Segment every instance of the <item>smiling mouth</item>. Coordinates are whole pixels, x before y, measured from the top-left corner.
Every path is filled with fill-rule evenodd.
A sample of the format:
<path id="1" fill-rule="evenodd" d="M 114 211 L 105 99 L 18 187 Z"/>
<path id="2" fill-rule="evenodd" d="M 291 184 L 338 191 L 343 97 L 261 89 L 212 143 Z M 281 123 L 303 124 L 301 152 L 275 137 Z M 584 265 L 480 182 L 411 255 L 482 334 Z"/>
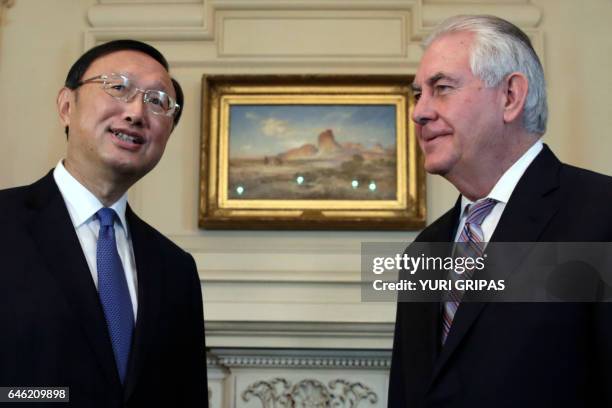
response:
<path id="1" fill-rule="evenodd" d="M 144 138 L 140 137 L 141 136 L 127 134 L 115 129 L 110 129 L 110 132 L 114 134 L 118 139 L 124 142 L 140 145 L 144 144 Z"/>
<path id="2" fill-rule="evenodd" d="M 451 134 L 449 133 L 439 133 L 441 134 L 436 134 L 432 136 L 423 137 L 423 140 L 425 143 L 430 142 L 441 137 L 449 136 Z"/>

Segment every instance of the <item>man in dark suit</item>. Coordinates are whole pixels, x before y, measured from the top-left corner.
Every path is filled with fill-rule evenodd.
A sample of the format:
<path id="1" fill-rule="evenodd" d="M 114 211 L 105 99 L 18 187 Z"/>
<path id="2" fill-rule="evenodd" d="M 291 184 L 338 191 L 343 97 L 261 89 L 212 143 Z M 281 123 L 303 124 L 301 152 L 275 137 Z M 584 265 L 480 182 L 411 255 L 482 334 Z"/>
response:
<path id="1" fill-rule="evenodd" d="M 79 58 L 70 70 L 57 99 L 59 115 L 67 136 L 67 154 L 54 170 L 32 185 L 0 191 L 0 258 L 3 262 L 0 277 L 0 326 L 0 386 L 21 387 L 69 387 L 69 405 L 77 407 L 207 407 L 208 402 L 201 286 L 193 258 L 139 218 L 127 205 L 127 189 L 154 167 L 161 158 L 170 134 L 179 120 L 183 97 L 179 84 L 169 76 L 167 60 L 157 50 L 147 44 L 130 40 L 119 40 L 94 47 Z"/>
<path id="2" fill-rule="evenodd" d="M 428 172 L 443 176 L 459 190 L 461 195 L 455 206 L 421 233 L 416 240 L 423 242 L 469 242 L 477 253 L 484 251 L 487 242 L 608 242 L 612 240 L 612 178 L 563 164 L 539 139 L 547 127 L 546 93 L 542 68 L 527 36 L 518 28 L 506 21 L 492 16 L 456 16 L 442 23 L 425 42 L 425 51 L 414 81 L 416 104 L 412 116 Z M 388 407 L 611 407 L 612 402 L 612 309 L 608 303 L 540 303 L 462 302 L 462 297 L 450 295 L 438 302 L 422 303 L 398 302 Z"/>

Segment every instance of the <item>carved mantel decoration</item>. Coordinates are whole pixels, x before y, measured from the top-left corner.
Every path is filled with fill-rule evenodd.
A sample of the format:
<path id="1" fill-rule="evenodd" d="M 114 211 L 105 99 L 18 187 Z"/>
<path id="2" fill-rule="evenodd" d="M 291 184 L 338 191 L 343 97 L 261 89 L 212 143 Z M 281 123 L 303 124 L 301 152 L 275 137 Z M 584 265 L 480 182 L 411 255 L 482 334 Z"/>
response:
<path id="1" fill-rule="evenodd" d="M 326 408 L 330 407 L 339 408 L 357 408 L 363 400 L 367 400 L 370 404 L 377 404 L 378 396 L 367 386 L 359 382 L 353 383 L 343 379 L 338 379 L 330 381 L 327 386 L 318 380 L 312 379 L 304 379 L 293 385 L 287 380 L 283 378 L 275 378 L 269 381 L 258 381 L 250 385 L 242 394 L 242 398 L 246 403 L 253 397 L 260 399 L 262 408 Z"/>

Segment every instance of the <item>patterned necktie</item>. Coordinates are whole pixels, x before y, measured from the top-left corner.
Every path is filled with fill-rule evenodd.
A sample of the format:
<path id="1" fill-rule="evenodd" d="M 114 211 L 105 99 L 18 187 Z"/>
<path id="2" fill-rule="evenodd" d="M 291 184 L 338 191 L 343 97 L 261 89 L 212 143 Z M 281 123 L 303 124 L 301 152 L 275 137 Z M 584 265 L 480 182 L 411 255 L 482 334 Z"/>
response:
<path id="1" fill-rule="evenodd" d="M 497 203 L 495 199 L 487 199 L 470 205 L 467 209 L 467 215 L 465 223 L 455 247 L 455 257 L 472 258 L 482 257 L 484 252 L 484 234 L 481 227 L 482 223 Z M 446 299 L 443 310 L 443 320 L 441 341 L 443 345 L 448 337 L 453 320 L 462 298 L 463 292 L 456 289 L 455 281 L 462 280 L 468 280 L 472 278 L 473 273 L 473 269 L 467 269 L 461 274 L 451 271 L 450 275 L 453 282 L 452 289 L 446 293 Z"/>
<path id="2" fill-rule="evenodd" d="M 114 220 L 117 215 L 113 209 L 107 208 L 102 208 L 97 213 L 100 224 L 97 246 L 97 267 L 99 296 L 104 312 L 120 379 L 123 385 L 125 379 L 134 325 L 133 310 L 124 270 L 117 250 L 114 227 Z"/>

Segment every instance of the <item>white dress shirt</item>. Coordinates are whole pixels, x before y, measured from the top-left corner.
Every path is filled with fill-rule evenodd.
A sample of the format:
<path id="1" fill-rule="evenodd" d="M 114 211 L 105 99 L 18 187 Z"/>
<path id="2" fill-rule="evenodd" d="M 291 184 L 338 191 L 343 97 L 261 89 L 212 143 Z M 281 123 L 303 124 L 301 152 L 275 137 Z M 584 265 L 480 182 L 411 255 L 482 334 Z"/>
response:
<path id="1" fill-rule="evenodd" d="M 76 180 L 65 168 L 61 160 L 52 173 L 64 200 L 90 270 L 96 289 L 98 285 L 98 279 L 96 255 L 98 234 L 99 234 L 100 224 L 95 214 L 104 206 L 90 191 Z M 119 222 L 115 221 L 114 226 L 117 248 L 123 267 L 127 282 L 135 319 L 137 314 L 137 279 L 135 261 L 131 238 L 126 220 L 127 193 L 110 207 L 118 214 Z"/>
<path id="2" fill-rule="evenodd" d="M 538 140 L 504 173 L 487 196 L 475 202 L 479 202 L 488 198 L 496 199 L 497 203 L 493 208 L 488 216 L 484 220 L 481 226 L 484 236 L 484 242 L 489 242 L 508 202 L 514 190 L 520 179 L 528 167 L 541 151 L 543 147 L 542 141 Z M 455 238 L 455 242 L 457 242 L 464 226 L 467 215 L 467 206 L 475 203 L 462 195 L 461 200 L 461 207 L 459 223 Z"/>

